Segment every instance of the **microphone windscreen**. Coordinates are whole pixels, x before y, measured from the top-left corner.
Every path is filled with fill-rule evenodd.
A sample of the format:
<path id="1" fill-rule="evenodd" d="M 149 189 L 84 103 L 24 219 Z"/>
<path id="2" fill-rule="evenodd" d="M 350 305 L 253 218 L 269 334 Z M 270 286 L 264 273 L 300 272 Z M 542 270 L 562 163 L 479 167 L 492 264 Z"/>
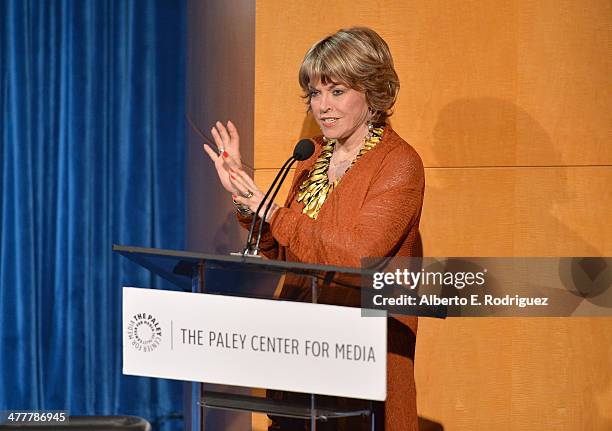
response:
<path id="1" fill-rule="evenodd" d="M 302 161 L 306 160 L 312 156 L 315 150 L 315 147 L 313 143 L 310 139 L 301 139 L 296 145 L 294 149 L 293 156 L 297 161 Z"/>

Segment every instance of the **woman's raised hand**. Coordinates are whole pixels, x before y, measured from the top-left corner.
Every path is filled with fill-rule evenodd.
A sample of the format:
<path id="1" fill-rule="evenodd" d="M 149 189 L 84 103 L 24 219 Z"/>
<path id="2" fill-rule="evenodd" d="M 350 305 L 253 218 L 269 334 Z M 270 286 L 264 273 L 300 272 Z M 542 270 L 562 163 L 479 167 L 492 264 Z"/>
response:
<path id="1" fill-rule="evenodd" d="M 220 180 L 224 188 L 229 192 L 233 194 L 239 193 L 230 180 L 230 169 L 239 169 L 242 167 L 239 146 L 239 135 L 237 129 L 231 121 L 227 121 L 227 128 L 221 122 L 217 121 L 215 125 L 210 131 L 217 147 L 216 151 L 210 146 L 204 143 L 203 148 L 214 163 Z"/>
<path id="2" fill-rule="evenodd" d="M 230 174 L 230 180 L 233 188 L 238 191 L 233 196 L 234 201 L 240 204 L 247 206 L 251 211 L 255 212 L 264 198 L 264 194 L 255 183 L 251 177 L 247 173 L 240 169 L 231 169 Z M 270 210 L 268 213 L 265 221 L 269 222 L 269 221 L 274 213 L 279 207 L 276 203 L 272 203 Z M 263 217 L 267 204 L 270 200 L 269 196 L 265 204 L 263 204 L 258 215 L 259 217 Z"/>
<path id="3" fill-rule="evenodd" d="M 237 129 L 231 121 L 227 121 L 227 129 L 221 122 L 217 122 L 211 130 L 217 148 L 216 152 L 211 146 L 204 144 L 203 147 L 206 152 L 214 163 L 221 182 L 224 188 L 232 194 L 235 202 L 248 206 L 253 211 L 255 211 L 263 199 L 264 194 L 257 186 L 249 175 L 242 170 L 241 158 L 239 148 L 239 135 Z M 278 209 L 278 205 L 273 204 L 267 218 L 269 220 L 274 212 Z M 259 216 L 263 216 L 265 204 L 260 212 Z"/>

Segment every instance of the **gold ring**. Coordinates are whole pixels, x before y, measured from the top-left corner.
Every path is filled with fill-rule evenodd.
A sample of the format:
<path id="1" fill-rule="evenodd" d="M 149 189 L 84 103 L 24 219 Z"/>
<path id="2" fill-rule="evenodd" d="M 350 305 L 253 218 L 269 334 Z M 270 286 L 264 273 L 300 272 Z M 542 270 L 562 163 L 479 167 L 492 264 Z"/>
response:
<path id="1" fill-rule="evenodd" d="M 247 190 L 243 195 L 244 198 L 248 199 L 252 197 L 254 193 L 249 190 Z"/>

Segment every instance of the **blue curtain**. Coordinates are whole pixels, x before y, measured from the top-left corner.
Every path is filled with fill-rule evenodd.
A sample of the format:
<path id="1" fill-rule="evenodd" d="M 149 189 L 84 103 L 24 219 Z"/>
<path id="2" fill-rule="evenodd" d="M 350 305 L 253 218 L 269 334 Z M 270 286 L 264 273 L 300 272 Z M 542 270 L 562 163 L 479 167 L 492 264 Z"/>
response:
<path id="1" fill-rule="evenodd" d="M 159 286 L 159 281 L 127 260 L 111 252 L 112 243 L 180 249 L 184 247 L 184 133 L 185 5 L 183 1 L 69 0 L 0 0 L 0 409 L 61 409 L 73 414 L 136 414 L 154 422 L 158 429 L 181 428 L 182 388 L 180 382 L 122 376 L 121 368 L 121 285 Z"/>

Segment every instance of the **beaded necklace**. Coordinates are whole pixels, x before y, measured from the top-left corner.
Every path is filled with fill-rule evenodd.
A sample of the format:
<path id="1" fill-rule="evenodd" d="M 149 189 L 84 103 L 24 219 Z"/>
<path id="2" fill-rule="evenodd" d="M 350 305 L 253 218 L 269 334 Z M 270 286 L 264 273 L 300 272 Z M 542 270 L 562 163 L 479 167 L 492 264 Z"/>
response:
<path id="1" fill-rule="evenodd" d="M 330 183 L 329 181 L 328 172 L 334 148 L 337 142 L 336 139 L 325 140 L 320 155 L 309 171 L 308 177 L 300 185 L 296 201 L 304 203 L 304 208 L 302 212 L 312 218 L 316 219 L 327 197 L 339 183 L 341 177 Z M 360 157 L 368 151 L 373 148 L 381 141 L 384 127 L 372 128 L 366 139 L 363 146 L 345 173 L 353 166 Z"/>

